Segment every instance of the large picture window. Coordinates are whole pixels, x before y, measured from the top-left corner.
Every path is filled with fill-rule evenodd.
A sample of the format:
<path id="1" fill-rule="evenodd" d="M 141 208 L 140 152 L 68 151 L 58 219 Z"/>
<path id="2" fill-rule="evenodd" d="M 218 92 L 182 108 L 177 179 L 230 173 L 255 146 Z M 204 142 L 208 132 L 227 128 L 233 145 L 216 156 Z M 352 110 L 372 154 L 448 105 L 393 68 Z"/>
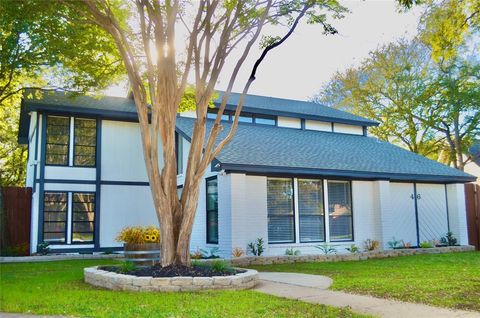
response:
<path id="1" fill-rule="evenodd" d="M 328 192 L 329 214 L 330 241 L 349 241 L 353 240 L 353 224 L 352 215 L 351 192 L 351 183 L 348 181 L 328 181 Z"/>
<path id="2" fill-rule="evenodd" d="M 65 165 L 65 166 L 69 164 L 69 149 L 70 127 L 70 119 L 67 117 L 47 116 L 46 127 L 46 146 L 45 161 L 47 165 Z"/>
<path id="3" fill-rule="evenodd" d="M 299 228 L 300 242 L 320 242 L 325 240 L 323 192 L 323 184 L 322 180 L 298 179 L 298 196 Z"/>
<path id="4" fill-rule="evenodd" d="M 84 166 L 91 167 L 95 166 L 96 158 L 96 119 L 86 119 L 74 118 L 74 157 L 73 166 Z"/>
<path id="5" fill-rule="evenodd" d="M 52 243 L 66 243 L 67 219 L 68 196 L 66 192 L 44 192 L 43 211 L 43 238 L 45 242 Z"/>
<path id="6" fill-rule="evenodd" d="M 293 204 L 294 200 L 293 195 L 293 188 L 292 179 L 288 178 L 267 178 L 267 199 L 268 221 L 268 239 L 269 243 L 289 243 L 295 241 L 294 209 Z"/>
<path id="7" fill-rule="evenodd" d="M 207 227 L 206 231 L 207 239 L 207 243 L 212 244 L 218 244 L 218 182 L 217 177 L 206 179 L 206 201 Z"/>
<path id="8" fill-rule="evenodd" d="M 72 240 L 71 238 L 72 243 L 92 243 L 94 239 L 95 204 L 95 193 L 73 193 L 72 198 Z"/>

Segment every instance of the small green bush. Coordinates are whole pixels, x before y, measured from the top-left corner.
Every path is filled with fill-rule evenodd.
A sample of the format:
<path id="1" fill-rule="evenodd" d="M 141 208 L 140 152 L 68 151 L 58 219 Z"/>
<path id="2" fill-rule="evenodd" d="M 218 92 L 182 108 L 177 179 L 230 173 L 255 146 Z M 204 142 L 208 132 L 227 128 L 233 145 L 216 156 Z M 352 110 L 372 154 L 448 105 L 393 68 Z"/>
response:
<path id="1" fill-rule="evenodd" d="M 49 252 L 50 251 L 49 244 L 48 242 L 43 242 L 37 245 L 37 253 L 43 255 L 47 255 Z"/>
<path id="2" fill-rule="evenodd" d="M 118 267 L 118 272 L 124 274 L 126 274 L 136 269 L 136 267 L 134 263 L 130 261 L 123 261 Z"/>
<path id="3" fill-rule="evenodd" d="M 431 242 L 427 241 L 424 241 L 420 243 L 419 247 L 422 248 L 433 248 L 434 246 L 435 245 Z"/>
<path id="4" fill-rule="evenodd" d="M 359 246 L 358 248 L 355 244 L 351 244 L 350 247 L 347 247 L 346 250 L 353 254 L 358 253 L 360 251 Z"/>
<path id="5" fill-rule="evenodd" d="M 228 272 L 232 272 L 233 270 L 233 269 L 230 264 L 222 260 L 217 260 L 213 261 L 209 264 L 212 269 L 212 270 L 223 273 Z"/>
<path id="6" fill-rule="evenodd" d="M 448 246 L 453 246 L 458 245 L 457 242 L 457 238 L 455 238 L 453 232 L 450 231 L 446 233 L 446 236 L 441 238 L 441 243 Z"/>
<path id="7" fill-rule="evenodd" d="M 296 256 L 300 255 L 301 251 L 297 249 L 295 250 L 292 248 L 288 249 L 286 249 L 285 254 L 285 255 L 290 256 Z"/>
<path id="8" fill-rule="evenodd" d="M 258 239 L 254 242 L 249 243 L 247 246 L 247 251 L 253 255 L 256 256 L 260 256 L 263 254 L 264 250 L 264 242 L 263 238 L 256 238 Z"/>
<path id="9" fill-rule="evenodd" d="M 326 243 L 319 245 L 317 245 L 314 247 L 322 251 L 325 255 L 332 254 L 336 254 L 337 252 L 336 248 L 333 246 Z"/>

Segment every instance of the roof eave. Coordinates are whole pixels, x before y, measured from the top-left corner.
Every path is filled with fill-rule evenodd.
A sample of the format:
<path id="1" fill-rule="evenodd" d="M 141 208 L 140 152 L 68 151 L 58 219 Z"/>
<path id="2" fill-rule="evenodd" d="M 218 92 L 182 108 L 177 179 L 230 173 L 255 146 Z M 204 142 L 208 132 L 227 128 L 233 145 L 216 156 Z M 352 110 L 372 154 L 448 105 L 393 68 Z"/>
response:
<path id="1" fill-rule="evenodd" d="M 401 182 L 412 182 L 435 183 L 465 183 L 477 180 L 474 176 L 457 176 L 437 175 L 415 174 L 408 174 L 375 172 L 338 170 L 306 168 L 290 167 L 282 167 L 255 165 L 236 164 L 220 163 L 215 170 L 224 170 L 227 172 L 232 172 L 262 175 L 279 175 L 302 176 L 330 177 L 363 180 L 385 180 Z"/>

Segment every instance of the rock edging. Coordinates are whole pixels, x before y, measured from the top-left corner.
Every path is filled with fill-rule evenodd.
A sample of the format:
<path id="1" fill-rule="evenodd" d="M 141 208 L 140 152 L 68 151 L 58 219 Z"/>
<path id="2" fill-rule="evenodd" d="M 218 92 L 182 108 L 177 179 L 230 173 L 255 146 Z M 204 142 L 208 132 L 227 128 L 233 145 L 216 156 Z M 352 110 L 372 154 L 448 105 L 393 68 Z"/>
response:
<path id="1" fill-rule="evenodd" d="M 334 254 L 326 255 L 322 254 L 318 255 L 308 255 L 288 256 L 284 255 L 278 256 L 250 256 L 231 259 L 230 261 L 232 265 L 241 267 L 255 265 L 283 264 L 288 263 L 322 262 L 355 261 L 379 258 L 386 258 L 411 255 L 424 254 L 436 254 L 472 251 L 476 249 L 473 246 L 467 245 L 465 246 L 452 246 L 444 247 L 426 248 L 404 249 L 383 250 L 346 254 Z"/>
<path id="2" fill-rule="evenodd" d="M 256 285 L 258 278 L 258 272 L 255 270 L 247 270 L 244 272 L 229 276 L 197 277 L 189 277 L 185 276 L 177 277 L 142 277 L 111 272 L 101 270 L 97 266 L 84 268 L 84 281 L 91 285 L 108 289 L 113 290 L 144 291 L 169 292 L 180 291 L 215 290 L 220 289 L 230 289 L 239 290 L 252 288 Z"/>

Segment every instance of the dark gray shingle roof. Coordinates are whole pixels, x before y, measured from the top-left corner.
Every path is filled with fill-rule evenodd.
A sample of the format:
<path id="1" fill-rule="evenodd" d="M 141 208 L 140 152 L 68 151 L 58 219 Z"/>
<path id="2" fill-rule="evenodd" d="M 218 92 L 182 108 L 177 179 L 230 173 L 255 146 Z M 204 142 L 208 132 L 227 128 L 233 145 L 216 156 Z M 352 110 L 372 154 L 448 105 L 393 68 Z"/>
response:
<path id="1" fill-rule="evenodd" d="M 28 105 L 39 105 L 75 108 L 76 107 L 91 110 L 99 110 L 121 112 L 136 112 L 136 108 L 133 99 L 127 98 L 108 96 L 102 96 L 96 97 L 81 95 L 71 95 L 73 94 L 57 91 L 45 91 L 40 94 L 36 94 L 32 91 L 26 91 L 24 95 L 24 103 Z"/>
<path id="2" fill-rule="evenodd" d="M 274 114 L 286 116 L 296 115 L 296 117 L 320 120 L 324 120 L 370 126 L 379 124 L 375 121 L 358 116 L 313 102 L 286 99 L 248 94 L 246 97 L 244 103 L 244 110 L 259 113 Z M 241 94 L 237 93 L 231 93 L 227 103 L 229 109 L 235 109 Z M 220 102 L 224 92 L 219 92 L 219 96 L 216 100 L 216 105 Z"/>
<path id="3" fill-rule="evenodd" d="M 239 124 L 238 130 L 231 143 L 226 146 L 217 157 L 222 169 L 256 172 L 289 172 L 297 174 L 336 175 L 334 176 L 373 178 L 387 178 L 392 180 L 433 181 L 440 182 L 469 181 L 475 178 L 467 174 L 388 143 L 380 141 L 375 138 L 362 136 L 324 132 L 246 124 Z M 192 132 L 193 119 L 179 117 L 177 121 L 177 127 L 188 139 Z M 230 123 L 225 122 L 222 134 L 226 134 L 230 127 Z M 208 126 L 213 123 L 209 119 Z"/>

